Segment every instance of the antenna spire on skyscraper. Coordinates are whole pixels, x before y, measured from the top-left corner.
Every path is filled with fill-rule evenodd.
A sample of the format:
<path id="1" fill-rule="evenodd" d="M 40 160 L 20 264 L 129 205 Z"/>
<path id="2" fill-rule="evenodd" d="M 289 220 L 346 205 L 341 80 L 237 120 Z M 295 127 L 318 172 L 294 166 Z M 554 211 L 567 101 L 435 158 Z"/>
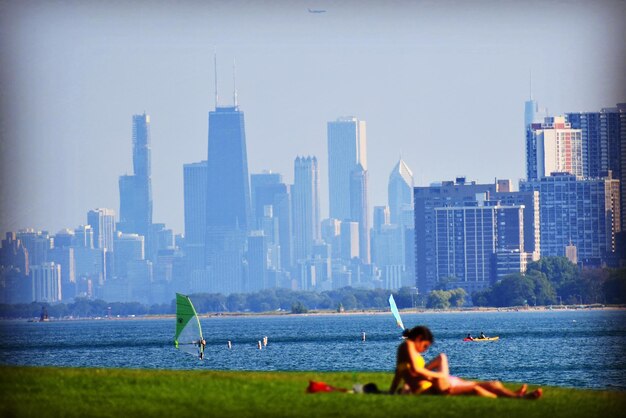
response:
<path id="1" fill-rule="evenodd" d="M 532 96 L 532 69 L 529 69 L 529 90 L 530 98 L 529 100 L 533 101 Z"/>
<path id="2" fill-rule="evenodd" d="M 234 107 L 236 108 L 238 105 L 237 97 L 236 78 L 236 62 L 234 57 L 233 60 L 233 97 Z"/>

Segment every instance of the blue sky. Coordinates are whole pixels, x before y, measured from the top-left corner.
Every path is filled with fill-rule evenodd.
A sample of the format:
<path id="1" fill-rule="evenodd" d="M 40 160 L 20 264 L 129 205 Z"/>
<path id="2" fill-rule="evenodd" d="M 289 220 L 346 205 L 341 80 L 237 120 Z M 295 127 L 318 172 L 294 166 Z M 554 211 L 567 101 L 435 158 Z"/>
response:
<path id="1" fill-rule="evenodd" d="M 214 107 L 213 52 L 217 52 L 220 105 L 232 104 L 232 61 L 236 58 L 239 105 L 245 113 L 249 170 L 251 174 L 266 169 L 282 173 L 288 183 L 293 181 L 293 161 L 297 155 L 317 155 L 321 168 L 322 216 L 328 214 L 327 191 L 326 121 L 351 114 L 367 122 L 370 206 L 386 204 L 388 175 L 401 154 L 414 173 L 417 186 L 462 175 L 485 183 L 497 178 L 520 179 L 524 174 L 523 106 L 529 95 L 529 73 L 532 69 L 533 96 L 552 114 L 574 111 L 594 111 L 626 100 L 626 33 L 626 1 L 395 1 L 387 2 L 327 1 L 137 2 L 53 1 L 0 2 L 0 88 L 1 94 L 0 120 L 1 172 L 0 232 L 34 226 L 51 232 L 85 223 L 87 210 L 100 206 L 119 210 L 118 175 L 132 172 L 131 147 L 131 115 L 145 111 L 151 115 L 154 221 L 183 232 L 182 165 L 206 159 L 208 111 Z M 309 14 L 307 8 L 328 10 L 322 14 Z"/>

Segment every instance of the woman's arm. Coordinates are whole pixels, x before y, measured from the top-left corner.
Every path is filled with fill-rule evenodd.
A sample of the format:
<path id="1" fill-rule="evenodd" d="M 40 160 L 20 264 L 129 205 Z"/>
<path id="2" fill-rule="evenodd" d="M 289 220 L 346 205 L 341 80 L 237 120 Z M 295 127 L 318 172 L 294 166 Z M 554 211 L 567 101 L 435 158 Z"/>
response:
<path id="1" fill-rule="evenodd" d="M 407 346 L 410 359 L 411 365 L 413 372 L 417 375 L 425 378 L 429 380 L 438 379 L 448 377 L 448 373 L 434 371 L 428 367 L 437 368 L 432 365 L 437 359 L 429 363 L 424 367 L 417 367 L 417 359 L 419 355 L 412 341 L 407 341 Z"/>

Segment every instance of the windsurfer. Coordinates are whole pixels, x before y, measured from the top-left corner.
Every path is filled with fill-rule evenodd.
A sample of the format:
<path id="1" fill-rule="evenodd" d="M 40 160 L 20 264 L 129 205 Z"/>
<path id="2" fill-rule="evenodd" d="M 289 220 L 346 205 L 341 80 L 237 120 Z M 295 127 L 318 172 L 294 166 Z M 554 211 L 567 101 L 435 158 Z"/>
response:
<path id="1" fill-rule="evenodd" d="M 204 357 L 204 350 L 206 346 L 206 342 L 205 339 L 200 339 L 202 340 L 198 341 L 199 353 L 199 358 L 202 360 Z"/>

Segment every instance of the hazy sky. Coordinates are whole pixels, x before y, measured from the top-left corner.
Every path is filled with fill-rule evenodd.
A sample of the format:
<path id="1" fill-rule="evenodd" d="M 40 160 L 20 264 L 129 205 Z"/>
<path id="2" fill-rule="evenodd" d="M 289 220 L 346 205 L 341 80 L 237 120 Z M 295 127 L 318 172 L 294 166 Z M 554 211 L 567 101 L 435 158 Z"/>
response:
<path id="1" fill-rule="evenodd" d="M 293 181 L 293 161 L 297 155 L 317 155 L 320 165 L 323 217 L 328 213 L 326 122 L 350 114 L 367 122 L 370 206 L 386 204 L 388 175 L 401 154 L 415 175 L 416 186 L 463 175 L 483 183 L 498 178 L 520 179 L 525 174 L 523 110 L 529 95 L 529 72 L 532 68 L 532 95 L 553 114 L 571 111 L 594 111 L 626 101 L 626 2 L 622 1 L 340 1 L 310 1 L 176 1 L 0 1 L 0 121 L 1 159 L 0 232 L 28 227 L 47 229 L 52 232 L 86 223 L 87 210 L 97 207 L 119 208 L 118 176 L 132 172 L 131 116 L 144 111 L 151 115 L 154 222 L 163 222 L 178 233 L 183 231 L 183 164 L 207 159 L 208 111 L 214 108 L 213 52 L 217 50 L 220 105 L 232 104 L 232 61 L 236 58 L 239 105 L 245 113 L 249 172 L 254 174 L 266 169 L 282 173 L 288 183 Z M 328 10 L 322 14 L 309 14 L 307 8 Z"/>

